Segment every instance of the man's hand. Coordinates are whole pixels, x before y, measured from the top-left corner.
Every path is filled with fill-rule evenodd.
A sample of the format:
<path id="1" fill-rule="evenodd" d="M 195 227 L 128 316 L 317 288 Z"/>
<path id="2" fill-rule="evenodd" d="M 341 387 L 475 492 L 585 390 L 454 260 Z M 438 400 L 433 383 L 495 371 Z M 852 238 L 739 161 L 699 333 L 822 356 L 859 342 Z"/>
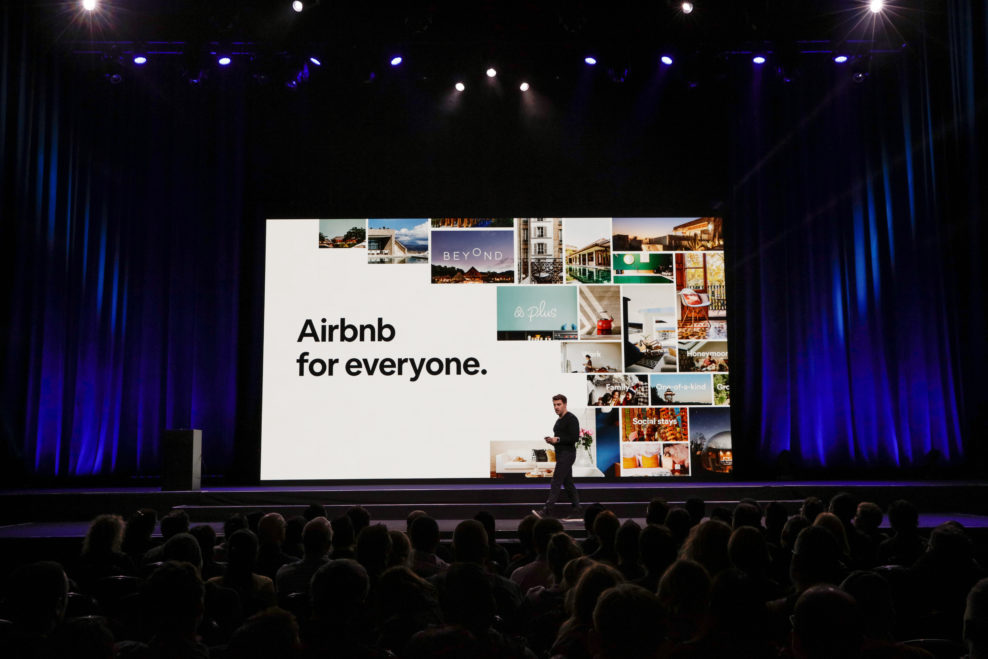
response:
<path id="1" fill-rule="evenodd" d="M 556 444 L 560 441 L 558 437 L 550 437 L 548 436 L 544 438 L 547 444 Z"/>

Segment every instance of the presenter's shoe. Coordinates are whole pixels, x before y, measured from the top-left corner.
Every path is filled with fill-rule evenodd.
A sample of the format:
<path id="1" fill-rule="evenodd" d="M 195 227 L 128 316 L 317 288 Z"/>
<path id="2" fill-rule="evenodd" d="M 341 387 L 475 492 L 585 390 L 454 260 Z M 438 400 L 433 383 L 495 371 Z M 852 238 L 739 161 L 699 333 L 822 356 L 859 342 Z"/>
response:
<path id="1" fill-rule="evenodd" d="M 537 509 L 533 509 L 532 512 L 535 516 L 541 519 L 549 517 L 553 517 L 552 513 L 547 507 L 543 506 L 543 507 Z"/>

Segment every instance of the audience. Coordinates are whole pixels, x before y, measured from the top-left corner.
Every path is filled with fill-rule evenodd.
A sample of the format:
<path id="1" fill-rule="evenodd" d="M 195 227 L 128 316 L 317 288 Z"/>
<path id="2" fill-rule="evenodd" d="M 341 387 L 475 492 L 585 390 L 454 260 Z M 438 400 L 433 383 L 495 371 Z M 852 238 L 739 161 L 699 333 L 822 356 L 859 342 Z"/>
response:
<path id="1" fill-rule="evenodd" d="M 368 512 L 357 505 L 330 524 L 321 505 L 286 523 L 278 513 L 251 513 L 258 536 L 242 514 L 226 520 L 221 544 L 210 525 L 189 526 L 187 513 L 175 510 L 161 519 L 162 543 L 153 545 L 154 510 L 142 509 L 124 522 L 114 514 L 94 518 L 76 558 L 67 561 L 73 581 L 55 561 L 8 566 L 0 586 L 0 657 L 244 658 L 389 657 L 543 657 L 608 659 L 618 657 L 793 659 L 904 659 L 936 656 L 988 659 L 988 574 L 978 559 L 985 551 L 959 522 L 944 522 L 931 531 L 928 543 L 920 534 L 916 507 L 898 500 L 887 511 L 894 535 L 886 538 L 881 530 L 882 509 L 843 492 L 829 501 L 807 496 L 799 514 L 788 518 L 784 504 L 772 502 L 763 510 L 754 499 L 713 507 L 705 520 L 703 500 L 690 500 L 689 509 L 656 498 L 648 504 L 645 527 L 595 505 L 585 519 L 593 533 L 583 548 L 559 520 L 531 516 L 521 521 L 510 580 L 501 575 L 508 553 L 493 540 L 494 518 L 488 512 L 458 523 L 453 533 L 451 564 L 439 557 L 439 523 L 420 510 L 407 515 L 407 533 L 371 522 Z M 301 559 L 285 553 L 289 525 L 300 526 Z"/>

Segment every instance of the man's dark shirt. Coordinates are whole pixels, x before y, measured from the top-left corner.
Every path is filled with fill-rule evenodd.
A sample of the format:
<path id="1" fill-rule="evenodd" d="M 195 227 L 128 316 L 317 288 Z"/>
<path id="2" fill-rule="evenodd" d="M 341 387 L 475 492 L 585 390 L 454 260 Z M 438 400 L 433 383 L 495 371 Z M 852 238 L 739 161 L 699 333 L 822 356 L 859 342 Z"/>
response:
<path id="1" fill-rule="evenodd" d="M 579 438 L 580 427 L 577 417 L 568 411 L 556 421 L 553 427 L 553 435 L 559 438 L 557 448 L 564 450 L 575 450 L 576 445 Z"/>

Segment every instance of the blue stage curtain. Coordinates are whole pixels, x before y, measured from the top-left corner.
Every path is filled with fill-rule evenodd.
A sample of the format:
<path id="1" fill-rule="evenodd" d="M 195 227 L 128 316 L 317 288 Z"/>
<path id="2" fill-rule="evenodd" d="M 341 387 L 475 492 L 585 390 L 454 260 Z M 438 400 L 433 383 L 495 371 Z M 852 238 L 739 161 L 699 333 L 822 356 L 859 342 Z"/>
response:
<path id="1" fill-rule="evenodd" d="M 749 462 L 768 474 L 779 465 L 800 473 L 848 468 L 962 467 L 971 457 L 970 443 L 978 433 L 976 407 L 986 399 L 976 371 L 984 367 L 985 308 L 983 235 L 984 135 L 976 135 L 976 92 L 985 97 L 985 15 L 967 2 L 957 2 L 944 25 L 929 31 L 950 36 L 912 45 L 898 57 L 874 58 L 875 74 L 856 84 L 846 68 L 831 66 L 832 81 L 795 79 L 788 85 L 756 78 L 747 98 L 739 98 L 736 122 L 735 179 L 729 239 L 733 266 L 732 357 L 739 357 L 732 382 L 736 437 Z M 925 19 L 917 9 L 911 20 Z"/>
<path id="2" fill-rule="evenodd" d="M 0 105 L 4 280 L 9 298 L 4 306 L 3 437 L 5 470 L 16 464 L 31 475 L 47 477 L 157 474 L 160 431 L 169 428 L 204 428 L 204 467 L 222 472 L 232 461 L 236 409 L 241 227 L 244 193 L 243 104 L 237 94 L 193 97 L 187 85 L 171 84 L 162 89 L 130 79 L 118 86 L 106 85 L 61 55 L 55 26 L 36 21 L 21 4 L 7 5 L 2 14 L 2 101 Z"/>

